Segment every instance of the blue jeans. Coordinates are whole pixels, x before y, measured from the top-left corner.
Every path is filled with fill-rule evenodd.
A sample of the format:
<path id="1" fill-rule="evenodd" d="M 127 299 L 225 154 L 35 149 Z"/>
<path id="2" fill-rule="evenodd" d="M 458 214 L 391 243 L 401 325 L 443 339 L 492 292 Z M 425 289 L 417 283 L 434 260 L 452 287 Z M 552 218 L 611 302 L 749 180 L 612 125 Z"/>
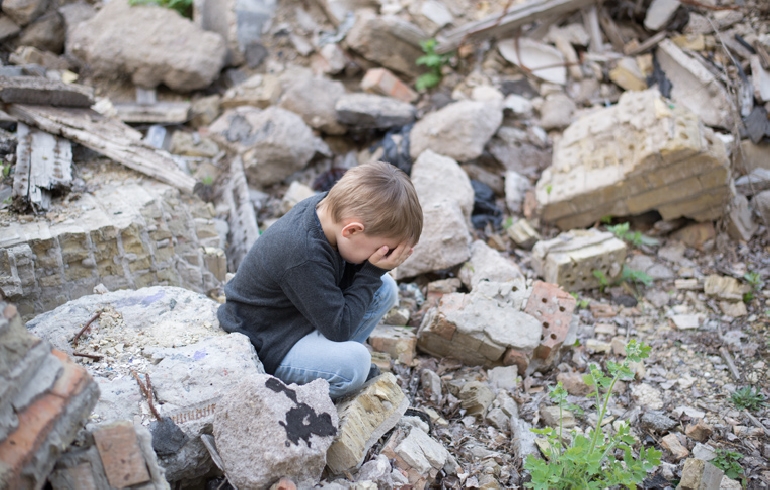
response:
<path id="1" fill-rule="evenodd" d="M 384 315 L 394 306 L 398 304 L 398 285 L 388 273 L 382 276 L 382 284 L 375 294 L 361 322 L 350 341 L 342 342 L 331 342 L 316 330 L 299 340 L 291 349 L 283 359 L 276 370 L 275 376 L 286 383 L 306 384 L 320 377 L 329 381 L 331 399 L 337 399 L 353 392 L 364 384 L 371 365 L 371 356 L 364 343 Z"/>

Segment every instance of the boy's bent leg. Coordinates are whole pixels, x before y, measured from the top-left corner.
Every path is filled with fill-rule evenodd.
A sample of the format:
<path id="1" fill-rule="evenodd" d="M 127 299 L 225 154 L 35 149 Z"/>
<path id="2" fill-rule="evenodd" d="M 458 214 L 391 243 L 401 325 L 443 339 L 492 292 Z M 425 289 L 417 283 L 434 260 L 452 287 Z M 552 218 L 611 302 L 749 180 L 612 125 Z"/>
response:
<path id="1" fill-rule="evenodd" d="M 372 301 L 365 314 L 360 325 L 354 334 L 352 340 L 360 343 L 364 343 L 375 328 L 383 316 L 392 308 L 398 304 L 398 286 L 395 280 L 388 274 L 384 274 L 381 278 L 382 284 L 375 294 Z"/>
<path id="2" fill-rule="evenodd" d="M 355 391 L 364 384 L 371 365 L 371 357 L 366 347 L 358 342 L 334 342 L 327 339 L 317 331 L 309 334 L 298 341 L 284 358 L 275 372 L 275 376 L 287 383 L 305 384 L 319 378 L 325 379 L 329 382 L 331 399 L 336 399 Z"/>

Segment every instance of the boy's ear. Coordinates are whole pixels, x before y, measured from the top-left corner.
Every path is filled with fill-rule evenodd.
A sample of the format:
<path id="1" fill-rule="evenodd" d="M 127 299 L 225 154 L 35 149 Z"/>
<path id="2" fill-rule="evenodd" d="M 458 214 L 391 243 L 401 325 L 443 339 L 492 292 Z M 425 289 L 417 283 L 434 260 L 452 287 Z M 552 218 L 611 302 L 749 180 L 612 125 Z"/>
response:
<path id="1" fill-rule="evenodd" d="M 364 229 L 364 225 L 361 223 L 356 221 L 352 221 L 344 226 L 342 229 L 342 237 L 348 238 L 354 235 L 359 233 L 363 233 Z"/>

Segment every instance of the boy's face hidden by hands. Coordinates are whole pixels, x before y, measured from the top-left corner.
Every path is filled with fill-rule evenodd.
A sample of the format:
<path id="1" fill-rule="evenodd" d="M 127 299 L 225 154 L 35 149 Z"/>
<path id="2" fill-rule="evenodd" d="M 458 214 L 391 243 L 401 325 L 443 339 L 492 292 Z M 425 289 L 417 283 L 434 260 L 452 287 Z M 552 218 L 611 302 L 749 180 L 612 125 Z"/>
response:
<path id="1" fill-rule="evenodd" d="M 393 269 L 402 263 L 411 253 L 412 247 L 396 238 L 367 235 L 363 230 L 363 226 L 356 222 L 352 222 L 343 227 L 337 238 L 337 248 L 344 261 L 358 265 L 368 260 L 374 265 L 387 270 Z"/>

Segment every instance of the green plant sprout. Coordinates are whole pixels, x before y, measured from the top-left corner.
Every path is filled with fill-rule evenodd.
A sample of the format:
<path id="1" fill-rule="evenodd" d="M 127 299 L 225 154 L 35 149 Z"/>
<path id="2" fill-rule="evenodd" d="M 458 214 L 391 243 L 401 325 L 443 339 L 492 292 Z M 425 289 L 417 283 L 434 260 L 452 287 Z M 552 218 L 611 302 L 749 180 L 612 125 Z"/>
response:
<path id="1" fill-rule="evenodd" d="M 607 225 L 606 228 L 616 236 L 631 243 L 635 247 L 639 247 L 643 245 L 652 247 L 660 245 L 660 241 L 655 238 L 647 236 L 638 231 L 630 231 L 630 222 L 626 222 L 615 225 Z"/>
<path id="2" fill-rule="evenodd" d="M 653 448 L 639 447 L 638 456 L 634 455 L 633 446 L 636 442 L 630 431 L 628 423 L 622 422 L 614 434 L 610 428 L 605 435 L 602 424 L 613 388 L 618 380 L 633 380 L 634 375 L 629 366 L 631 362 L 638 362 L 649 356 L 650 347 L 632 340 L 627 347 L 627 356 L 622 363 L 607 362 L 607 375 L 595 363 L 590 366 L 589 374 L 584 376 L 585 382 L 596 389 L 590 396 L 595 396 L 598 413 L 596 426 L 584 435 L 572 430 L 571 439 L 565 446 L 561 421 L 563 409 L 573 407 L 567 400 L 567 393 L 560 382 L 548 394 L 560 407 L 560 428 L 531 429 L 535 433 L 545 436 L 547 447 L 547 462 L 532 455 L 527 456 L 524 467 L 531 475 L 531 481 L 524 485 L 537 490 L 564 489 L 602 489 L 618 485 L 634 488 L 643 481 L 649 471 L 660 464 L 661 452 Z M 615 456 L 618 452 L 622 453 L 622 460 Z"/>
<path id="3" fill-rule="evenodd" d="M 137 5 L 156 5 L 174 10 L 184 17 L 191 19 L 192 17 L 192 12 L 193 0 L 129 0 L 129 4 L 132 6 Z"/>
<path id="4" fill-rule="evenodd" d="M 442 67 L 448 64 L 452 54 L 439 54 L 435 52 L 435 48 L 438 42 L 434 39 L 429 39 L 420 42 L 420 46 L 425 54 L 416 59 L 416 64 L 426 66 L 430 71 L 419 76 L 416 81 L 416 87 L 418 91 L 424 91 L 435 87 L 439 85 L 443 77 L 442 71 Z"/>
<path id="5" fill-rule="evenodd" d="M 578 293 L 574 292 L 571 292 L 570 295 L 573 296 L 576 300 L 576 306 L 580 309 L 585 309 L 589 307 L 590 301 L 589 299 L 581 298 L 579 297 Z"/>
<path id="6" fill-rule="evenodd" d="M 745 273 L 743 277 L 750 286 L 751 286 L 752 290 L 744 293 L 742 298 L 745 303 L 751 302 L 755 297 L 756 293 L 760 291 L 764 285 L 764 281 L 762 280 L 761 275 L 757 272 L 752 271 Z"/>
<path id="7" fill-rule="evenodd" d="M 605 290 L 610 284 L 609 280 L 603 271 L 599 270 L 593 270 L 592 273 L 594 277 L 596 277 L 599 282 L 599 288 L 601 293 L 604 293 Z"/>
<path id="8" fill-rule="evenodd" d="M 731 398 L 732 401 L 739 410 L 743 410 L 756 411 L 767 405 L 765 398 L 759 391 L 759 389 L 746 386 L 739 389 L 732 393 Z"/>
<path id="9" fill-rule="evenodd" d="M 649 287 L 653 282 L 653 278 L 644 272 L 643 271 L 635 270 L 630 268 L 624 264 L 621 276 L 621 282 L 624 281 L 644 284 L 644 285 Z"/>
<path id="10" fill-rule="evenodd" d="M 743 475 L 743 470 L 738 461 L 743 458 L 743 454 L 726 449 L 718 448 L 716 451 L 716 457 L 710 462 L 724 471 L 726 476 L 733 479 L 742 479 Z"/>
<path id="11" fill-rule="evenodd" d="M 513 225 L 513 217 L 509 216 L 504 221 L 502 227 L 507 230 L 509 228 Z"/>

